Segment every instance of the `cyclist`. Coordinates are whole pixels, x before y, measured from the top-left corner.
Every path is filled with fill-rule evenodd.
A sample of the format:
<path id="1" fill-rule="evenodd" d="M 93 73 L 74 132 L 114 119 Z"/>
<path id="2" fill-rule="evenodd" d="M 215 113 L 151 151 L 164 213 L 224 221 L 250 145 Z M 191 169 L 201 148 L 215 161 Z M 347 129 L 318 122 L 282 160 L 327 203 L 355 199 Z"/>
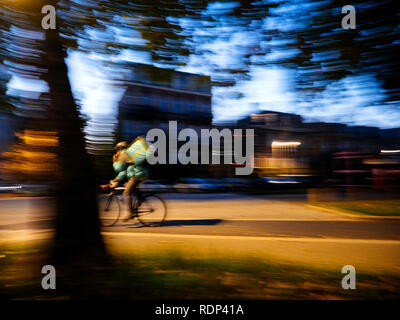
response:
<path id="1" fill-rule="evenodd" d="M 123 195 L 129 208 L 131 208 L 131 195 L 135 193 L 140 183 L 144 182 L 148 177 L 148 171 L 145 165 L 147 149 L 148 149 L 145 139 L 139 136 L 129 144 L 125 141 L 118 143 L 115 148 L 116 152 L 113 157 L 113 168 L 118 174 L 116 178 L 110 181 L 111 186 L 114 187 L 127 180 Z"/>
<path id="2" fill-rule="evenodd" d="M 113 165 L 114 171 L 118 174 L 116 178 L 110 181 L 111 186 L 114 187 L 120 183 L 124 182 L 127 178 L 127 171 L 128 165 L 125 163 L 119 160 L 119 158 L 123 150 L 125 150 L 128 145 L 127 141 L 123 141 L 116 144 L 115 148 L 116 152 L 113 156 Z"/>

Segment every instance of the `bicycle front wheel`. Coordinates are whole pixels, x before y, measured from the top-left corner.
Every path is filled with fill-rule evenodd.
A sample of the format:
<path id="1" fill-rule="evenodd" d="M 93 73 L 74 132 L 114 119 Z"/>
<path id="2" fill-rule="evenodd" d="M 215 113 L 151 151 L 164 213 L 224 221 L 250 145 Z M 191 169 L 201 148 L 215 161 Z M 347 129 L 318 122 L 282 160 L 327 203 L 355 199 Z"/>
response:
<path id="1" fill-rule="evenodd" d="M 144 200 L 138 209 L 137 214 L 138 212 L 138 219 L 144 226 L 154 227 L 162 225 L 166 217 L 167 212 L 166 205 L 164 201 L 161 197 L 157 195 L 152 194 L 150 195 L 145 195 Z"/>
<path id="2" fill-rule="evenodd" d="M 106 196 L 101 196 L 99 199 L 99 216 L 102 226 L 103 226 L 107 227 L 115 225 L 118 221 L 120 216 L 121 207 L 120 209 L 120 203 L 116 196 L 108 195 Z"/>

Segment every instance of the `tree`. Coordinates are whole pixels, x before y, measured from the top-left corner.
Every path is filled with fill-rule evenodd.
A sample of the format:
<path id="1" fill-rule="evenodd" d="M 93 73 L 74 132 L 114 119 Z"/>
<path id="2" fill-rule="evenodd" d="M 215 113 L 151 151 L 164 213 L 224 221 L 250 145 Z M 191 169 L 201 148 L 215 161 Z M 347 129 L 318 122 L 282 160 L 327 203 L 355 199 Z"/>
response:
<path id="1" fill-rule="evenodd" d="M 61 171 L 57 198 L 57 220 L 55 242 L 55 257 L 56 261 L 69 261 L 69 259 L 80 259 L 84 256 L 90 263 L 90 257 L 94 258 L 95 265 L 105 256 L 105 250 L 100 233 L 100 228 L 96 198 L 96 189 L 94 175 L 90 159 L 86 151 L 83 130 L 83 124 L 76 106 L 69 81 L 67 68 L 65 62 L 66 53 L 57 29 L 49 29 L 45 31 L 44 50 L 44 58 L 47 70 L 43 77 L 49 85 L 50 97 L 49 117 L 56 124 L 59 140 L 58 153 Z"/>
<path id="2" fill-rule="evenodd" d="M 43 80 L 47 82 L 49 93 L 48 110 L 42 120 L 47 119 L 47 127 L 57 132 L 58 145 L 55 149 L 57 154 L 59 169 L 56 182 L 56 223 L 53 256 L 53 262 L 59 272 L 67 272 L 82 273 L 82 268 L 88 271 L 101 265 L 107 260 L 106 251 L 101 237 L 96 197 L 96 189 L 94 175 L 90 159 L 85 148 L 85 140 L 83 132 L 83 123 L 72 93 L 65 62 L 66 52 L 58 29 L 41 30 L 41 21 L 43 17 L 41 10 L 44 5 L 57 5 L 57 1 L 43 1 L 23 2 L 1 5 L 2 13 L 6 18 L 6 22 L 2 27 L 2 60 L 7 62 L 13 67 L 11 72 L 26 79 Z"/>

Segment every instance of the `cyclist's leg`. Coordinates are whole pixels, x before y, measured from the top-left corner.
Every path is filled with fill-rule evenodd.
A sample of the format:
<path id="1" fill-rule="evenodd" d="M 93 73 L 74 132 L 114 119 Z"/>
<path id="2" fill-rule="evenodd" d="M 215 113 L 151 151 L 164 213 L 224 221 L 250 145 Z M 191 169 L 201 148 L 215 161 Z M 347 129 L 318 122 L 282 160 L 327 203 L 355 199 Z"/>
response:
<path id="1" fill-rule="evenodd" d="M 139 206 L 142 199 L 138 199 L 140 198 L 140 194 L 137 192 L 139 184 L 145 181 L 146 179 L 134 177 L 131 177 L 125 186 L 125 190 L 123 194 L 124 198 L 125 198 L 126 202 L 129 212 L 131 212 L 132 204 L 132 194 L 135 194 L 139 201 L 138 206 Z"/>
<path id="2" fill-rule="evenodd" d="M 128 219 L 131 215 L 132 203 L 132 194 L 134 187 L 135 181 L 135 177 L 131 177 L 125 185 L 125 189 L 123 193 L 123 196 L 125 200 L 126 206 L 126 207 L 128 210 Z"/>
<path id="3" fill-rule="evenodd" d="M 136 182 L 133 191 L 137 198 L 138 202 L 138 207 L 140 206 L 144 199 L 142 195 L 139 191 L 139 185 L 148 179 L 146 178 L 136 178 Z"/>

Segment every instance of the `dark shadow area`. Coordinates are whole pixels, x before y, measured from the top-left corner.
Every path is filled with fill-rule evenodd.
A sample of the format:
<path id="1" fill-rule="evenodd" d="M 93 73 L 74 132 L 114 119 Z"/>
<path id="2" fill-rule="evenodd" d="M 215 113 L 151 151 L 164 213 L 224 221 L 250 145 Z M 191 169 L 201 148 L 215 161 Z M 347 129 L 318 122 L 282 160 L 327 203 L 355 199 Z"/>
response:
<path id="1" fill-rule="evenodd" d="M 194 220 L 168 220 L 163 223 L 162 226 L 156 228 L 170 227 L 179 226 L 210 226 L 219 224 L 224 221 L 221 219 L 198 219 Z M 128 226 L 128 228 L 144 228 L 146 227 L 140 224 L 136 223 L 133 225 Z"/>

